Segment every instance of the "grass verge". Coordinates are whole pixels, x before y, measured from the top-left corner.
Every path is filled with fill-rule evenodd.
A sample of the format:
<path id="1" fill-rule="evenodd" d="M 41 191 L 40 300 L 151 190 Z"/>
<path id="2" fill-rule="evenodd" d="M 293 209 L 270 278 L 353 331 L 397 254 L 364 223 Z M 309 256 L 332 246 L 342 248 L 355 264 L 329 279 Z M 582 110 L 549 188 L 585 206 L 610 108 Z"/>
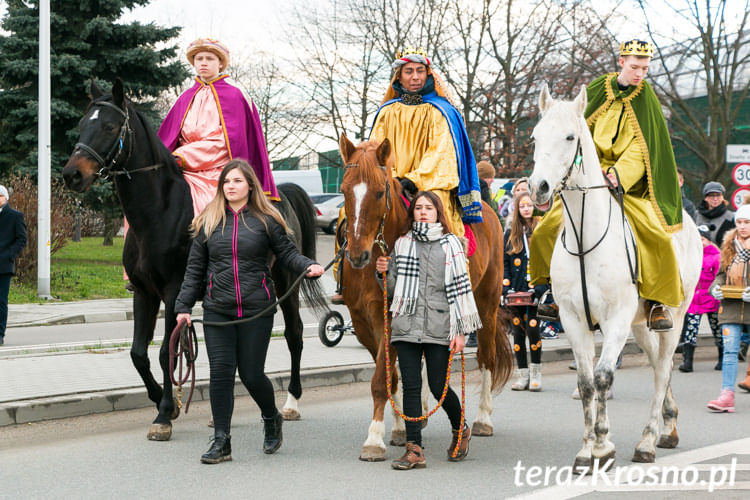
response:
<path id="1" fill-rule="evenodd" d="M 124 238 L 116 236 L 113 246 L 102 246 L 103 237 L 86 237 L 80 242 L 70 242 L 64 247 L 52 256 L 50 268 L 50 294 L 57 299 L 63 301 L 115 298 L 126 298 L 131 296 L 124 287 L 123 270 L 121 260 Z M 9 303 L 14 304 L 42 302 L 36 295 L 37 287 L 35 283 L 19 283 L 13 279 L 10 290 Z"/>

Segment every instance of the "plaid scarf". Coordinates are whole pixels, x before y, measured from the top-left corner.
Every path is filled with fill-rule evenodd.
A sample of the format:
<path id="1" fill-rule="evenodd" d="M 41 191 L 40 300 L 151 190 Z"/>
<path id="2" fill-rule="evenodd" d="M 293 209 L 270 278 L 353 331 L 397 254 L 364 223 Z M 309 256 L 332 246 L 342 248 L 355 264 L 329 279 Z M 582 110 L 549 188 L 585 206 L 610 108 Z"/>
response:
<path id="1" fill-rule="evenodd" d="M 465 253 L 459 239 L 451 233 L 444 234 L 441 223 L 430 223 L 414 222 L 411 231 L 397 240 L 394 249 L 397 275 L 394 295 L 391 310 L 394 316 L 414 314 L 418 298 L 419 276 L 419 259 L 416 248 L 416 241 L 439 241 L 445 254 L 445 289 L 449 307 L 450 327 L 449 340 L 456 336 L 468 334 L 483 327 L 475 302 L 467 270 Z"/>

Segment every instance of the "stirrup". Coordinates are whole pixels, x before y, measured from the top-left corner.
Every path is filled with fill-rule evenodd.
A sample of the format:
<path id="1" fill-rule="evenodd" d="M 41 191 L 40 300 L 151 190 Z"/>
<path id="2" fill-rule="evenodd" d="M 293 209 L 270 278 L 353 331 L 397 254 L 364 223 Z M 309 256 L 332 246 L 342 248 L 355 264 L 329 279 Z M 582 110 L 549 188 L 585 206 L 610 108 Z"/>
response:
<path id="1" fill-rule="evenodd" d="M 666 331 L 671 330 L 674 326 L 674 319 L 672 314 L 670 310 L 666 305 L 658 303 L 653 303 L 649 311 L 647 322 L 647 327 L 654 331 Z M 652 319 L 654 312 L 655 308 L 661 308 L 665 313 L 666 320 L 671 324 L 668 328 L 664 325 L 654 324 Z"/>

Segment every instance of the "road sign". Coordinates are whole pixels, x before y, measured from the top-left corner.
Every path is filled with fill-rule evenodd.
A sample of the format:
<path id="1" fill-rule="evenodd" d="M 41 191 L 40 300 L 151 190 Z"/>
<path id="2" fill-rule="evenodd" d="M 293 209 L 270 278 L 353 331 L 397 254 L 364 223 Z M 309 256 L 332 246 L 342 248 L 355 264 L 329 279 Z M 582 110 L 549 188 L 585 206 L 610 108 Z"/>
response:
<path id="1" fill-rule="evenodd" d="M 732 202 L 735 210 L 740 206 L 744 204 L 744 200 L 745 196 L 750 194 L 750 188 L 746 187 L 739 187 L 732 195 Z"/>
<path id="2" fill-rule="evenodd" d="M 731 163 L 750 162 L 750 145 L 741 145 L 731 144 L 726 146 L 726 162 Z"/>
<path id="3" fill-rule="evenodd" d="M 738 163 L 734 168 L 732 172 L 732 178 L 735 184 L 739 186 L 750 186 L 750 163 Z"/>

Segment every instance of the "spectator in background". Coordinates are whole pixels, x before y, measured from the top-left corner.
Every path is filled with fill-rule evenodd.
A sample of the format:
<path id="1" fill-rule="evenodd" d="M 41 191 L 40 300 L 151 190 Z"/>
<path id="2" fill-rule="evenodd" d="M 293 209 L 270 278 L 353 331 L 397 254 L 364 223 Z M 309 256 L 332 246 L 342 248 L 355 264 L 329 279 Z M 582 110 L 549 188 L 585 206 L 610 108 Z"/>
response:
<path id="1" fill-rule="evenodd" d="M 511 227 L 513 221 L 515 200 L 523 194 L 529 194 L 530 192 L 528 184 L 528 178 L 522 177 L 515 182 L 511 192 L 512 195 L 510 199 L 502 208 L 500 213 L 505 219 L 505 227 L 507 228 Z"/>
<path id="2" fill-rule="evenodd" d="M 683 372 L 693 372 L 693 357 L 702 314 L 707 315 L 716 346 L 719 352 L 719 361 L 716 369 L 721 370 L 722 352 L 722 339 L 718 319 L 719 301 L 710 295 L 710 287 L 719 270 L 720 250 L 709 240 L 709 228 L 703 224 L 698 227 L 703 246 L 703 255 L 701 275 L 692 301 L 685 316 L 682 333 L 683 351 L 683 362 L 678 369 Z"/>
<path id="3" fill-rule="evenodd" d="M 678 178 L 684 211 L 685 210 L 694 221 L 696 218 L 696 209 L 693 203 L 689 200 L 685 194 L 683 187 L 684 183 L 684 178 L 682 170 L 679 167 L 677 170 Z"/>
<path id="4" fill-rule="evenodd" d="M 488 204 L 492 208 L 494 213 L 499 217 L 498 206 L 492 195 L 491 186 L 494 180 L 496 172 L 494 166 L 489 162 L 484 160 L 477 163 L 477 170 L 479 181 L 481 195 L 481 199 Z"/>
<path id="5" fill-rule="evenodd" d="M 712 181 L 704 185 L 702 191 L 703 199 L 697 208 L 698 215 L 695 219 L 696 225 L 706 225 L 709 229 L 710 240 L 719 247 L 721 247 L 725 233 L 734 227 L 734 213 L 728 209 L 728 202 L 724 199 L 725 189 L 722 184 Z"/>
<path id="6" fill-rule="evenodd" d="M 8 203 L 9 193 L 5 186 L 0 185 L 0 345 L 3 345 L 7 321 L 8 305 L 8 300 L 10 281 L 15 269 L 15 259 L 25 246 L 27 242 L 26 226 L 22 213 L 11 208 Z"/>

